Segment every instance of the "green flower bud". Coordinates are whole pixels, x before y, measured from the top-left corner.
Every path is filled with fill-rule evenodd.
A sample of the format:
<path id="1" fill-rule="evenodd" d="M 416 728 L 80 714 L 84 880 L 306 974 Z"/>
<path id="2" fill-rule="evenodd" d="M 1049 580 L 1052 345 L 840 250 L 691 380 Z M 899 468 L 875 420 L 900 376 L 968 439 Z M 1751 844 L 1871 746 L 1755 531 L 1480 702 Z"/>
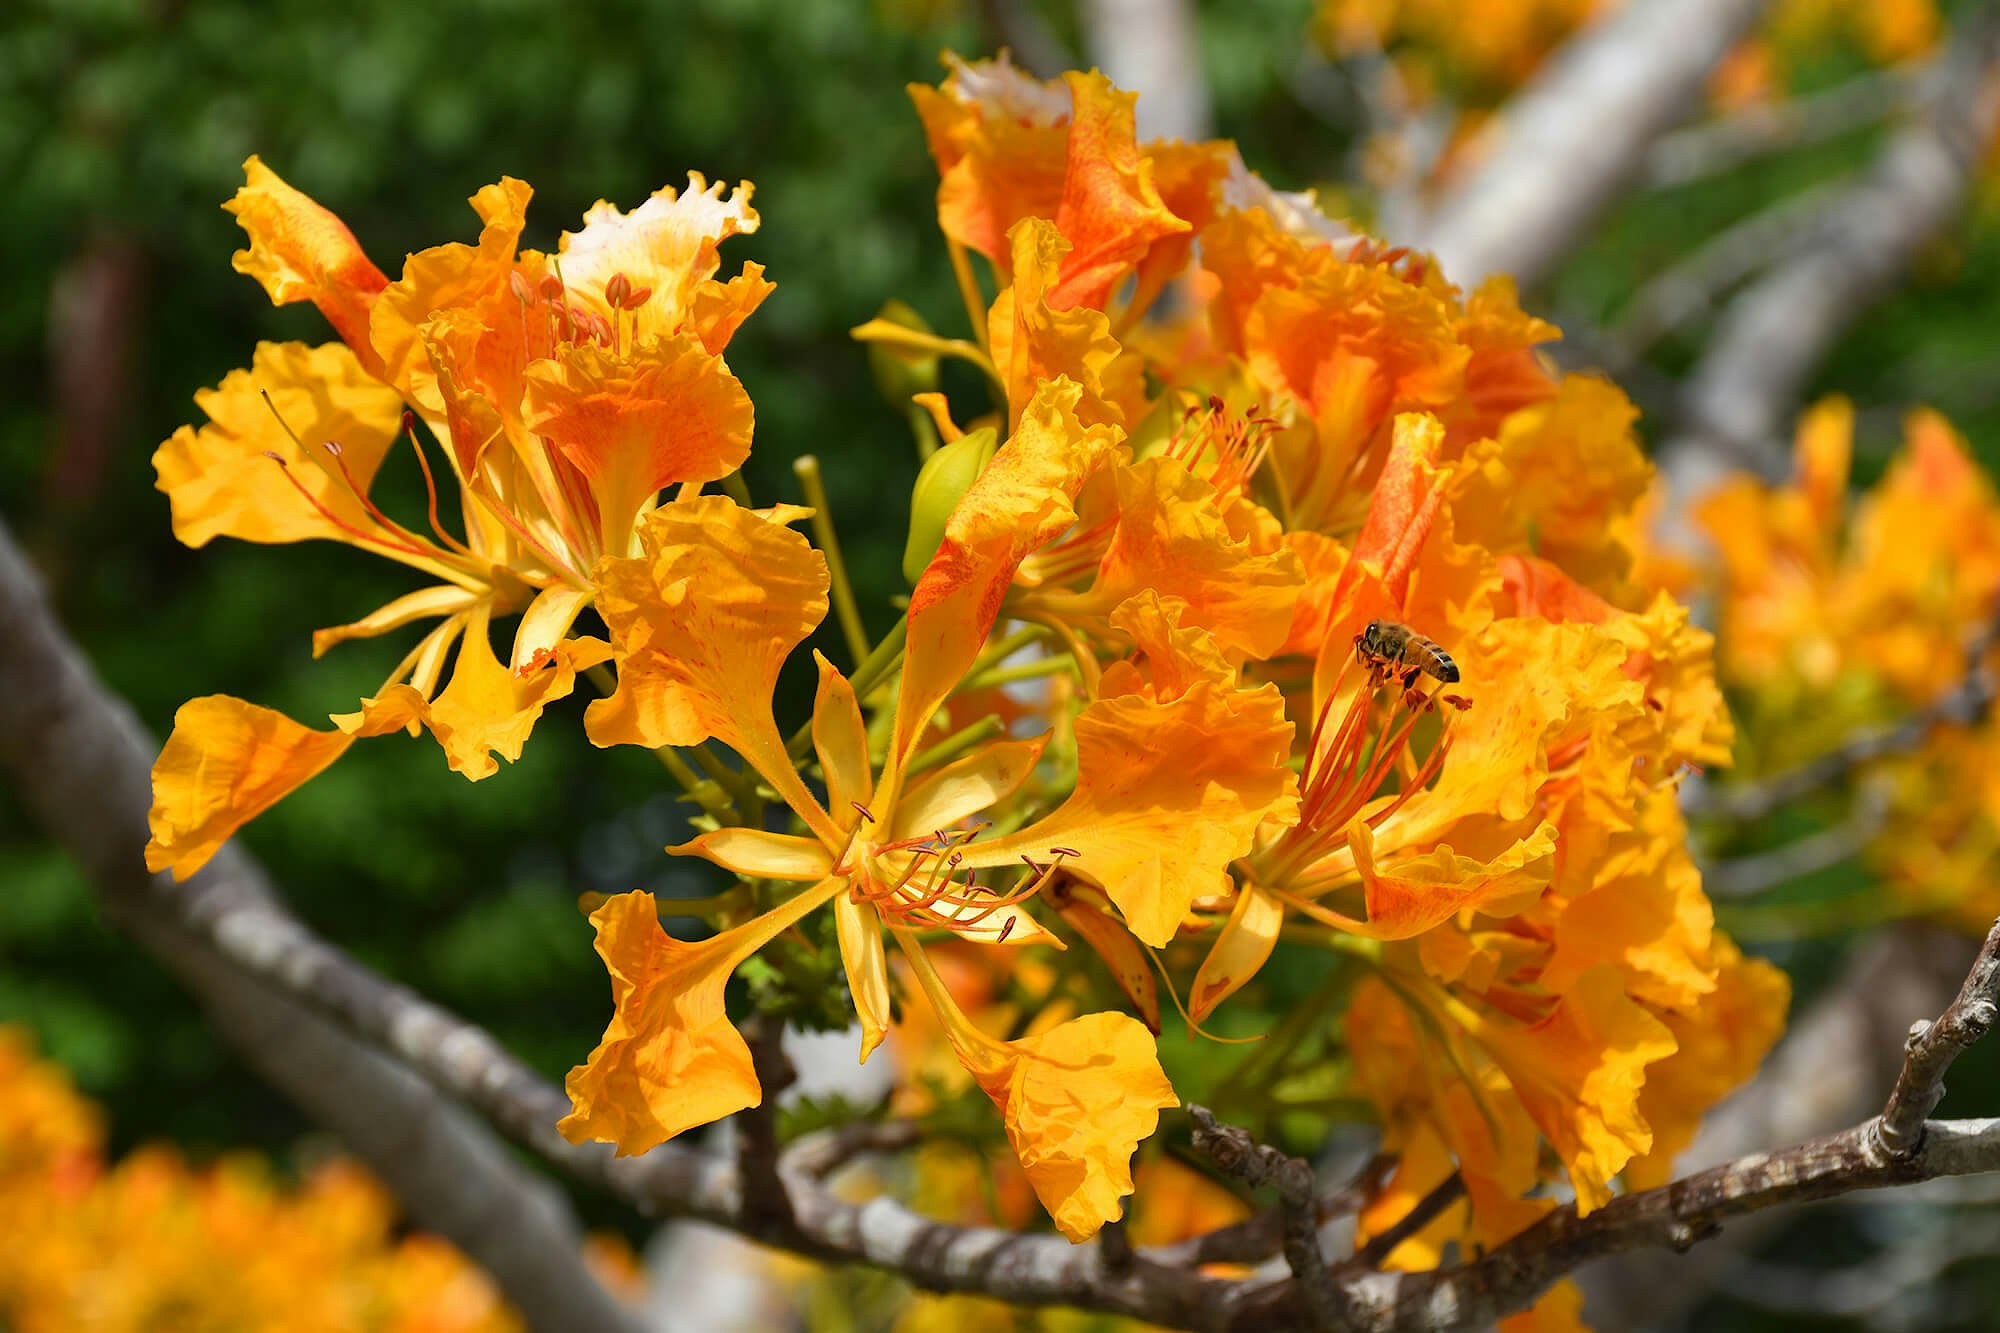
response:
<path id="1" fill-rule="evenodd" d="M 937 449 L 922 465 L 913 489 L 910 528 L 902 565 L 907 580 L 914 586 L 942 543 L 948 519 L 959 500 L 998 450 L 998 431 L 992 427 L 983 427 Z"/>

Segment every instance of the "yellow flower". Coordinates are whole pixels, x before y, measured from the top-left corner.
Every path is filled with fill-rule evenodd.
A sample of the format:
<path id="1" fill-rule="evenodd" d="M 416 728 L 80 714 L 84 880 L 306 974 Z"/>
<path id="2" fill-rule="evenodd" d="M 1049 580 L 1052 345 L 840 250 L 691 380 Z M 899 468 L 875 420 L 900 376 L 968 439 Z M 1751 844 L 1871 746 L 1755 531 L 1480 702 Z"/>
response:
<path id="1" fill-rule="evenodd" d="M 603 660 L 603 645 L 569 635 L 596 593 L 591 574 L 601 557 L 628 553 L 637 519 L 664 487 L 713 481 L 736 469 L 749 450 L 752 405 L 720 356 L 735 328 L 771 288 L 755 264 L 719 283 L 716 244 L 757 227 L 747 185 L 725 198 L 695 175 L 685 195 L 666 188 L 628 216 L 601 202 L 553 256 L 517 248 L 530 189 L 507 179 L 472 198 L 483 225 L 477 246 L 447 245 L 412 255 L 393 284 L 369 261 L 345 225 L 251 157 L 245 186 L 229 206 L 251 237 L 235 266 L 263 283 L 275 303 L 314 301 L 344 341 L 323 346 L 260 344 L 251 367 L 196 397 L 209 424 L 180 429 L 154 456 L 180 539 L 198 547 L 219 535 L 260 542 L 334 539 L 406 565 L 433 581 L 352 623 L 317 632 L 313 650 L 436 621 L 373 696 L 322 732 L 242 701 L 215 696 L 184 707 L 156 768 L 149 867 L 193 874 L 239 826 L 326 767 L 357 737 L 427 726 L 455 769 L 476 780 L 517 757 L 543 706 L 570 693 L 576 672 Z M 390 517 L 369 496 L 376 474 L 404 430 L 429 492 L 428 533 Z M 458 537 L 440 514 L 439 469 L 455 484 Z M 495 620 L 520 613 L 504 659 L 491 646 Z M 435 465 L 417 423 L 441 446 Z"/>

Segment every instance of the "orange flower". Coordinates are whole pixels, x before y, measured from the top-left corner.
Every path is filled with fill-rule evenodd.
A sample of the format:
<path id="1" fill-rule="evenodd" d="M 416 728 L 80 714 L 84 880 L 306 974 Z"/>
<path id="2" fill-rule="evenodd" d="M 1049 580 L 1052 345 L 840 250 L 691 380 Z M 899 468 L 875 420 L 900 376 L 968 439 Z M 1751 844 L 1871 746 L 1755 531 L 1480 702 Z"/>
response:
<path id="1" fill-rule="evenodd" d="M 275 303 L 314 301 L 344 340 L 327 346 L 260 344 L 252 366 L 197 397 L 209 424 L 178 431 L 154 457 L 179 537 L 196 547 L 220 535 L 261 542 L 336 540 L 408 565 L 434 581 L 355 622 L 316 633 L 314 650 L 437 620 L 370 700 L 322 732 L 237 700 L 215 697 L 184 709 L 156 768 L 149 866 L 190 875 L 243 823 L 327 766 L 358 736 L 427 726 L 455 769 L 476 780 L 516 757 L 543 706 L 571 692 L 575 673 L 603 659 L 602 645 L 568 636 L 596 592 L 591 573 L 601 557 L 627 553 L 637 518 L 663 487 L 717 480 L 741 464 L 750 444 L 751 403 L 720 355 L 734 329 L 770 289 L 755 264 L 727 283 L 715 281 L 717 242 L 758 225 L 745 186 L 727 198 L 695 176 L 684 196 L 665 189 L 628 216 L 601 202 L 555 256 L 517 249 L 530 189 L 507 179 L 472 198 L 484 226 L 477 246 L 449 245 L 412 255 L 394 284 L 368 261 L 347 227 L 252 157 L 232 209 L 251 238 L 235 266 L 262 281 Z M 394 520 L 369 497 L 374 477 L 404 429 L 429 489 L 428 535 Z M 445 447 L 438 452 L 458 491 L 463 538 L 442 524 L 432 459 L 418 435 L 418 421 Z M 521 616 L 504 660 L 491 647 L 494 620 Z"/>
<path id="2" fill-rule="evenodd" d="M 1171 634 L 1140 638 L 1155 671 L 1105 675 L 1105 692 L 1077 717 L 1078 779 L 1071 798 L 1040 822 L 984 842 L 972 821 L 1023 783 L 1041 752 L 1040 742 L 997 741 L 928 773 L 911 766 L 929 720 L 977 659 L 1020 562 L 1075 521 L 1074 496 L 1117 445 L 1113 431 L 1078 420 L 1079 386 L 1059 379 L 1040 390 L 1015 432 L 961 499 L 910 600 L 906 654 L 885 761 L 876 769 L 854 688 L 822 659 L 811 737 L 829 793 L 825 805 L 800 780 L 769 708 L 777 667 L 824 613 L 825 565 L 799 536 L 717 498 L 669 502 L 644 520 L 638 557 L 606 562 L 603 609 L 621 665 L 619 692 L 594 706 L 586 723 L 599 743 L 687 744 L 710 735 L 734 748 L 792 808 L 807 836 L 723 826 L 677 849 L 750 877 L 817 885 L 766 915 L 700 945 L 669 947 L 667 963 L 619 958 L 619 1011 L 604 1045 L 570 1080 L 578 1111 L 563 1126 L 572 1137 L 609 1137 L 630 1152 L 758 1095 L 746 1051 L 717 1008 L 723 979 L 754 950 L 809 910 L 830 902 L 867 1055 L 888 1029 L 889 1001 L 883 929 L 905 950 L 962 1060 L 998 1104 L 1023 1166 L 1064 1233 L 1080 1239 L 1113 1215 L 1130 1185 L 1129 1154 L 1172 1098 L 1141 1024 L 1113 1015 L 1088 1016 L 1038 1037 L 1004 1045 L 981 1034 L 952 1003 L 917 942 L 925 929 L 1001 944 L 1053 939 L 1019 905 L 1063 871 L 1101 888 L 1140 938 L 1159 944 L 1289 793 L 1283 759 L 1290 737 L 1275 690 L 1245 691 L 1179 659 Z M 720 1098 L 676 1089 L 676 1072 L 726 1063 Z M 981 883 L 978 873 L 1026 865 L 1011 888 Z M 1109 1065 L 1085 1065 L 1083 1050 L 1110 1051 Z M 615 920 L 645 915 L 627 894 Z"/>

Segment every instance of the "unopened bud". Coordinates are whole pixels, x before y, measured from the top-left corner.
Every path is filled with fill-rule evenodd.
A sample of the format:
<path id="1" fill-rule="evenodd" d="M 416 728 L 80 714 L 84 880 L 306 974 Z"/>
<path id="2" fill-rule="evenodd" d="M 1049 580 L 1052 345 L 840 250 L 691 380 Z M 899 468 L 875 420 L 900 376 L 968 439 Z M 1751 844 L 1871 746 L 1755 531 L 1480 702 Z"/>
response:
<path id="1" fill-rule="evenodd" d="M 887 340 L 869 341 L 868 354 L 871 373 L 878 388 L 886 400 L 900 408 L 916 393 L 934 391 L 938 386 L 938 357 L 933 353 Z M 914 308 L 899 300 L 890 300 L 879 310 L 877 319 L 926 335 L 933 331 Z"/>
<path id="2" fill-rule="evenodd" d="M 986 426 L 939 447 L 922 465 L 913 489 L 910 528 L 902 565 L 906 578 L 914 586 L 943 542 L 948 518 L 967 489 L 971 486 L 998 449 L 998 430 Z"/>

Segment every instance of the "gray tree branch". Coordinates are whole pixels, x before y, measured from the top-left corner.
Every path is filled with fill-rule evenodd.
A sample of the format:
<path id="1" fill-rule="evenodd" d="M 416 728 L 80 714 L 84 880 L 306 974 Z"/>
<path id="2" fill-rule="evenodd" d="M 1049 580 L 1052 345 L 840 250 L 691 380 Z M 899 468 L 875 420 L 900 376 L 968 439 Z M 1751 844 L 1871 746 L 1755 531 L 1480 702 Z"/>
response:
<path id="1" fill-rule="evenodd" d="M 1735 297 L 1681 393 L 1677 439 L 1668 441 L 1665 452 L 1718 457 L 1774 476 L 1782 470 L 1785 452 L 1779 445 L 1811 373 L 1859 315 L 1890 293 L 1917 250 L 1956 217 L 2000 111 L 1992 76 L 2000 45 L 2000 7 L 1988 0 L 1967 21 L 1925 82 L 1919 115 L 1891 137 L 1867 176 L 1829 206 L 1827 220 L 1787 257 Z"/>
<path id="2" fill-rule="evenodd" d="M 2000 1120 L 1926 1122 L 1892 1151 L 1873 1122 L 1793 1148 L 1749 1155 L 1655 1190 L 1624 1196 L 1582 1219 L 1566 1207 L 1479 1260 L 1427 1273 L 1380 1273 L 1353 1259 L 1328 1267 L 1310 1296 L 1293 1277 L 1229 1279 L 1060 1237 L 938 1224 L 885 1197 L 855 1204 L 825 1187 L 829 1150 L 811 1139 L 779 1153 L 775 1174 L 789 1209 L 746 1198 L 738 1163 L 669 1143 L 637 1158 L 615 1158 L 602 1145 L 571 1146 L 554 1131 L 568 1100 L 479 1029 L 366 969 L 313 935 L 260 886 L 241 858 L 225 853 L 220 874 L 177 888 L 138 873 L 134 831 L 151 749 L 123 706 L 107 696 L 57 628 L 18 550 L 0 541 L 0 615 L 11 630 L 0 645 L 0 764 L 22 784 L 33 807 L 98 877 L 135 929 L 203 952 L 225 984 L 268 1006 L 265 985 L 395 1059 L 549 1161 L 647 1211 L 699 1218 L 817 1259 L 880 1266 L 927 1290 L 976 1292 L 1022 1305 L 1066 1304 L 1199 1329 L 1453 1329 L 1480 1324 L 1524 1306 L 1579 1263 L 1639 1246 L 1690 1246 L 1728 1217 L 1784 1204 L 1940 1176 L 2000 1169 Z M 1901 1124 L 1941 1066 L 1932 1055 L 1961 1023 L 1910 1050 L 1909 1092 L 1890 1103 Z M 454 1236 L 471 1251 L 495 1249 L 490 1234 Z M 521 1285 L 531 1298 L 547 1300 L 546 1279 Z M 342 1066 L 350 1091 L 369 1066 Z M 596 1327 L 618 1327 L 614 1307 Z M 568 1327 L 585 1326 L 572 1305 Z M 1987 996 L 1984 980 L 1967 993 Z"/>
<path id="3" fill-rule="evenodd" d="M 1688 116 L 1718 60 L 1759 16 L 1769 0 L 1633 0 L 1574 36 L 1499 113 L 1499 139 L 1476 172 L 1441 201 L 1411 243 L 1435 253 L 1445 273 L 1468 288 L 1492 273 L 1511 273 L 1524 289 L 1534 287 L 1553 270 L 1642 168 L 1649 145 Z"/>
<path id="4" fill-rule="evenodd" d="M 583 1266 L 578 1225 L 557 1188 L 523 1170 L 484 1126 L 440 1098 L 431 1086 L 290 995 L 230 961 L 224 951 L 156 904 L 171 900 L 179 910 L 209 916 L 277 910 L 272 889 L 249 857 L 228 848 L 201 875 L 177 889 L 146 875 L 143 858 L 154 744 L 126 705 L 109 694 L 57 624 L 21 550 L 0 527 L 0 748 L 0 769 L 44 828 L 82 864 L 105 911 L 192 992 L 245 1062 L 344 1140 L 392 1190 L 415 1222 L 448 1238 L 488 1272 L 516 1309 L 538 1330 L 642 1328 Z"/>

